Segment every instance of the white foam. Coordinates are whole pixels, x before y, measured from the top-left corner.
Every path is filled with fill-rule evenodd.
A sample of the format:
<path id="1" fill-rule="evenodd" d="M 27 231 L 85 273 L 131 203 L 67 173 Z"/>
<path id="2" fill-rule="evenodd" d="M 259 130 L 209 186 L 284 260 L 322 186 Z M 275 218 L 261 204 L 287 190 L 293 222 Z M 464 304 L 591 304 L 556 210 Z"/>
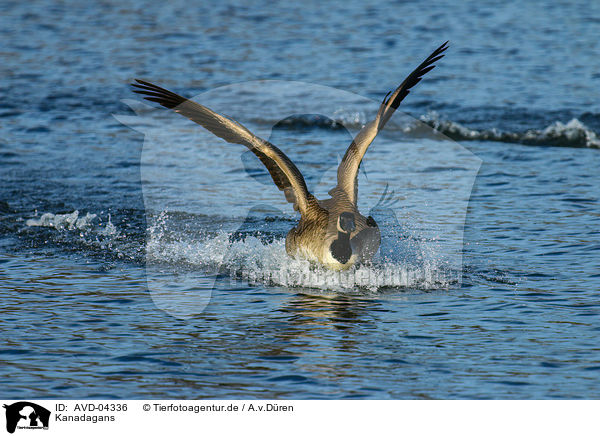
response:
<path id="1" fill-rule="evenodd" d="M 326 290 L 353 290 L 357 288 L 375 291 L 381 288 L 410 288 L 433 289 L 446 288 L 457 282 L 457 271 L 451 272 L 444 268 L 444 262 L 439 262 L 430 250 L 424 249 L 421 254 L 419 264 L 381 260 L 369 265 L 354 267 L 346 271 L 331 271 L 302 259 L 293 259 L 286 254 L 284 238 L 267 243 L 254 236 L 249 236 L 242 240 L 230 241 L 230 234 L 224 232 L 199 240 L 186 239 L 187 235 L 170 233 L 164 229 L 164 214 L 148 229 L 147 252 L 147 263 L 152 266 L 163 265 L 162 271 L 171 269 L 175 273 L 179 268 L 192 269 L 202 269 L 214 274 L 223 272 L 234 281 L 290 287 L 302 287 Z"/>
<path id="2" fill-rule="evenodd" d="M 579 120 L 575 118 L 566 123 L 556 121 L 542 130 L 530 129 L 524 132 L 511 132 L 501 131 L 495 128 L 487 130 L 480 130 L 472 129 L 450 120 L 443 120 L 434 110 L 422 116 L 420 120 L 440 132 L 453 138 L 461 140 L 479 140 L 509 142 L 542 145 L 558 145 L 563 146 L 600 148 L 600 140 L 594 131 Z M 403 130 L 408 134 L 419 131 L 419 126 L 413 123 Z"/>
<path id="3" fill-rule="evenodd" d="M 74 212 L 65 214 L 44 213 L 38 220 L 34 218 L 26 220 L 26 225 L 33 227 L 50 227 L 62 230 L 64 229 L 69 230 L 84 230 L 90 227 L 91 223 L 98 215 L 88 213 L 83 217 L 79 217 L 79 211 L 75 210 Z"/>
<path id="4" fill-rule="evenodd" d="M 600 148 L 600 140 L 595 133 L 591 130 L 583 123 L 577 119 L 575 117 L 565 124 L 558 121 L 547 127 L 541 132 L 541 136 L 548 138 L 564 138 L 569 142 L 574 143 L 583 141 L 588 147 L 595 147 Z"/>

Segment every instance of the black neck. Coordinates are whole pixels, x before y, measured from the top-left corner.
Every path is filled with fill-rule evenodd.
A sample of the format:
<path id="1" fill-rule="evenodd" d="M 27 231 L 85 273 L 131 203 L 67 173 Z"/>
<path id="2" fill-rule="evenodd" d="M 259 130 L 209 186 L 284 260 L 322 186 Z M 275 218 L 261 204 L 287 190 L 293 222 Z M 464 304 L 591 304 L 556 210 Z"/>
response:
<path id="1" fill-rule="evenodd" d="M 333 241 L 330 247 L 331 252 L 333 257 L 338 261 L 343 264 L 347 263 L 352 255 L 352 251 L 350 243 L 350 234 L 345 232 L 338 231 L 338 235 L 337 239 Z"/>

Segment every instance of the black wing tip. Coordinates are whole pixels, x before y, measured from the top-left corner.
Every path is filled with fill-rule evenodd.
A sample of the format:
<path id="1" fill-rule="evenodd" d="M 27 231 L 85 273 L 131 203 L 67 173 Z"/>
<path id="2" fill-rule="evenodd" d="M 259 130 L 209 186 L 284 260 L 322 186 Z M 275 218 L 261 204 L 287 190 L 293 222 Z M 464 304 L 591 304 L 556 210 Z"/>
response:
<path id="1" fill-rule="evenodd" d="M 166 108 L 173 109 L 185 101 L 186 99 L 165 89 L 146 81 L 139 79 L 134 79 L 136 83 L 131 83 L 130 85 L 135 88 L 132 90 L 134 93 L 143 95 L 145 100 L 151 101 L 159 104 Z"/>
<path id="2" fill-rule="evenodd" d="M 142 85 L 143 86 L 154 87 L 158 88 L 158 86 L 152 83 L 141 79 L 135 78 L 134 80 L 138 83 L 133 83 L 130 85 L 134 86 L 138 86 Z"/>
<path id="3" fill-rule="evenodd" d="M 410 93 L 410 89 L 420 82 L 423 76 L 435 68 L 434 63 L 444 57 L 444 51 L 448 49 L 449 45 L 449 40 L 447 40 L 432 53 L 414 70 L 396 90 L 398 93 L 391 102 L 388 98 L 389 92 L 383 100 L 383 105 L 390 105 L 393 109 L 397 109 L 404 98 Z"/>
<path id="4" fill-rule="evenodd" d="M 449 46 L 450 41 L 448 40 L 446 41 L 436 49 L 434 53 L 436 52 L 441 53 L 445 51 L 449 48 L 450 44 Z"/>
<path id="5" fill-rule="evenodd" d="M 147 87 L 151 87 L 156 86 L 151 83 L 140 79 L 135 78 L 134 80 L 138 83 L 130 83 L 130 87 L 131 86 L 139 88 Z"/>
<path id="6" fill-rule="evenodd" d="M 415 72 L 417 72 L 417 77 L 421 77 L 428 72 L 435 68 L 433 64 L 441 59 L 445 56 L 445 52 L 449 47 L 449 40 L 447 40 L 429 55 L 427 59 L 421 63 L 421 65 L 417 68 Z"/>
<path id="7" fill-rule="evenodd" d="M 166 95 L 175 95 L 175 94 L 150 82 L 139 79 L 134 79 L 136 83 L 130 83 L 131 86 L 142 90 L 155 92 L 156 93 L 160 93 Z M 134 92 L 140 92 L 138 91 L 134 90 Z"/>
<path id="8" fill-rule="evenodd" d="M 436 49 L 431 54 L 424 62 L 424 64 L 431 64 L 439 60 L 445 56 L 445 52 L 449 47 L 449 40 L 445 42 Z"/>

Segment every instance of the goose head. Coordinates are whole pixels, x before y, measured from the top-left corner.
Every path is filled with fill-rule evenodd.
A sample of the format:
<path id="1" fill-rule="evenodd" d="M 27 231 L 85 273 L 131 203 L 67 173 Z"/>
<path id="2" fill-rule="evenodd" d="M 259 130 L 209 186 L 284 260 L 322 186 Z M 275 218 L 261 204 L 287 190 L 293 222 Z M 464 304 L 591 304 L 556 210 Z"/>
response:
<path id="1" fill-rule="evenodd" d="M 356 229 L 354 214 L 349 212 L 344 212 L 339 215 L 337 222 L 337 228 L 338 232 L 343 233 L 349 234 Z"/>

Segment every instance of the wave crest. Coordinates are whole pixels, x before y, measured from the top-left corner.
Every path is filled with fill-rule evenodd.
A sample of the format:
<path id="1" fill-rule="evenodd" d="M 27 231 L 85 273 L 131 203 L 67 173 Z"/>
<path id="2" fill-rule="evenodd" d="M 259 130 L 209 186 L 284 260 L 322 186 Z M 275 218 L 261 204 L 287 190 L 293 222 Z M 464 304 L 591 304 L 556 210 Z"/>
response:
<path id="1" fill-rule="evenodd" d="M 453 121 L 441 119 L 435 111 L 419 117 L 421 121 L 441 133 L 455 140 L 476 140 L 517 143 L 529 145 L 539 145 L 569 147 L 581 147 L 600 148 L 600 140 L 594 131 L 575 117 L 565 124 L 557 121 L 541 130 L 535 129 L 530 129 L 523 132 L 508 132 L 493 128 L 481 130 L 471 129 Z M 409 128 L 404 131 L 409 134 L 417 128 Z"/>

